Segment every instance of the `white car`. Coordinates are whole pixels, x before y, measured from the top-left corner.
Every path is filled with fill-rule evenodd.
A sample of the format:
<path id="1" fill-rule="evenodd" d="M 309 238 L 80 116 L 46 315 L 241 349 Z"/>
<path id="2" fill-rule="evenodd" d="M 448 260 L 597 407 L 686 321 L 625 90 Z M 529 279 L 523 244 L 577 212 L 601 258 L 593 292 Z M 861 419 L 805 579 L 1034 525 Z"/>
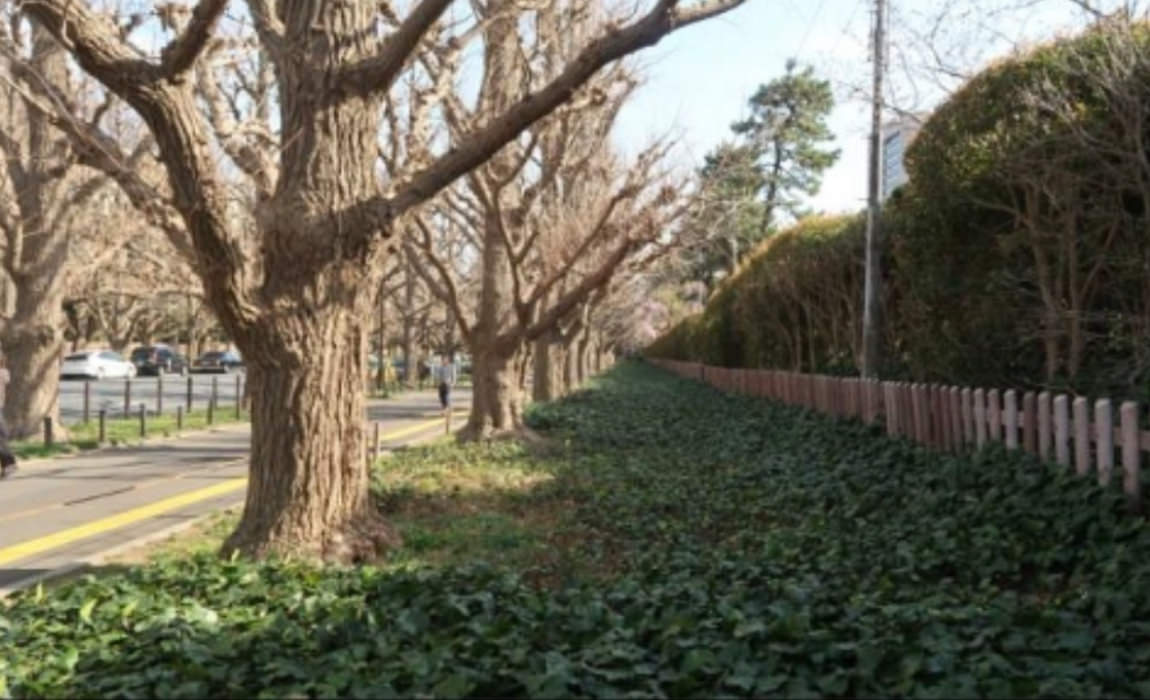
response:
<path id="1" fill-rule="evenodd" d="M 93 378 L 97 379 L 112 378 L 128 378 L 136 376 L 136 368 L 132 363 L 125 360 L 119 353 L 109 350 L 90 350 L 67 355 L 61 364 L 60 378 Z"/>

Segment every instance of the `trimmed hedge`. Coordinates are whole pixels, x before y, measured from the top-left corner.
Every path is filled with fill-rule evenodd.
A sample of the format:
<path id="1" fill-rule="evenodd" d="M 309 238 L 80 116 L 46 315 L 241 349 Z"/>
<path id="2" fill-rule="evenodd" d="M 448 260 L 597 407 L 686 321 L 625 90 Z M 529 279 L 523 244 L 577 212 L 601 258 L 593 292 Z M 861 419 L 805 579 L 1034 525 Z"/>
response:
<path id="1" fill-rule="evenodd" d="M 931 115 L 906 153 L 910 182 L 891 197 L 883 212 L 887 376 L 952 383 L 1069 389 L 1096 394 L 1150 400 L 1150 185 L 1150 161 L 1138 155 L 1150 140 L 1150 36 L 1145 25 L 1116 24 L 1094 29 L 990 66 Z M 864 222 L 861 216 L 811 218 L 765 242 L 715 294 L 700 318 L 686 320 L 650 347 L 652 355 L 730 366 L 773 367 L 825 373 L 856 372 L 859 362 Z"/>

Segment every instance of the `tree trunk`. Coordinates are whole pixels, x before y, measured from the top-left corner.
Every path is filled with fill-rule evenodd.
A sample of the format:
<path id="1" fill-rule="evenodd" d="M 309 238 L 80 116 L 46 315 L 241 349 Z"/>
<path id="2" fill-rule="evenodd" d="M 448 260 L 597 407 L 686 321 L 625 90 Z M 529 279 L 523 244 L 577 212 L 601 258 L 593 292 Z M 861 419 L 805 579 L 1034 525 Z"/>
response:
<path id="1" fill-rule="evenodd" d="M 573 338 L 569 338 L 565 343 L 563 349 L 563 394 L 566 395 L 574 391 L 578 385 L 577 358 L 577 344 Z"/>
<path id="2" fill-rule="evenodd" d="M 368 490 L 369 474 L 365 444 L 365 392 L 360 379 L 364 376 L 368 327 L 359 316 L 337 308 L 311 318 L 296 318 L 289 321 L 267 319 L 262 341 L 256 353 L 251 338 L 243 338 L 252 406 L 251 468 L 242 521 L 224 545 L 225 554 L 236 549 L 258 557 L 275 552 L 342 561 L 359 561 L 372 558 L 385 546 L 397 541 L 372 504 Z"/>
<path id="3" fill-rule="evenodd" d="M 462 440 L 474 440 L 514 433 L 522 428 L 522 398 L 517 367 L 520 353 L 504 351 L 496 345 L 479 342 L 472 347 L 473 362 L 472 369 L 473 374 L 472 403 L 469 419 L 460 436 Z"/>
<path id="4" fill-rule="evenodd" d="M 544 334 L 535 341 L 533 356 L 533 376 L 532 399 L 538 402 L 552 401 L 562 397 L 565 393 L 564 376 L 564 356 L 561 335 L 558 331 L 553 330 Z"/>
<path id="5" fill-rule="evenodd" d="M 61 329 L 64 320 L 58 306 L 45 303 L 38 309 L 31 309 L 31 315 L 26 312 L 11 320 L 2 341 L 11 377 L 4 399 L 4 416 L 12 439 L 41 435 L 44 417 L 52 418 L 57 436 L 67 435 L 59 421 L 59 372 L 65 340 Z"/>

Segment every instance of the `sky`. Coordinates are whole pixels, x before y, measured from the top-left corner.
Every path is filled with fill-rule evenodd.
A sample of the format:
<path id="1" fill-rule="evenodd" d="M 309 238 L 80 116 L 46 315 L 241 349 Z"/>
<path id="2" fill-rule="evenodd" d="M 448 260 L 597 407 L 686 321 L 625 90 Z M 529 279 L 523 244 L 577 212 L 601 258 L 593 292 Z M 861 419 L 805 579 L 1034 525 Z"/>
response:
<path id="1" fill-rule="evenodd" d="M 838 102 L 828 121 L 842 157 L 825 175 L 822 189 L 808 204 L 818 212 L 854 211 L 865 205 L 869 104 L 850 88 L 870 85 L 869 36 L 874 0 L 749 0 L 742 6 L 715 19 L 680 30 L 640 56 L 649 79 L 620 115 L 614 138 L 625 152 L 635 152 L 654 135 L 671 131 L 681 139 L 675 158 L 680 167 L 696 167 L 708 150 L 730 135 L 729 124 L 746 116 L 746 100 L 758 85 L 782 74 L 789 56 L 814 66 L 821 77 L 831 78 Z M 969 71 L 1023 43 L 1044 40 L 1082 24 L 1082 14 L 1069 0 L 891 0 L 891 83 L 897 90 L 896 103 L 928 108 L 938 103 L 955 81 L 937 87 L 902 68 L 907 62 L 916 66 L 922 42 L 913 40 L 949 7 L 934 44 L 944 49 L 947 63 Z"/>

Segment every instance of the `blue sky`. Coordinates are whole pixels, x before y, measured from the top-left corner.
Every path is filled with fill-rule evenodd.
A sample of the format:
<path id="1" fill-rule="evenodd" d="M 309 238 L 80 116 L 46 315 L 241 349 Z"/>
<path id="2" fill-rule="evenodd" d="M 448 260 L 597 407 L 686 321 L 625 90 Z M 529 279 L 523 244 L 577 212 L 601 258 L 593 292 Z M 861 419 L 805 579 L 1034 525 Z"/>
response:
<path id="1" fill-rule="evenodd" d="M 626 152 L 636 150 L 651 136 L 671 130 L 682 138 L 676 157 L 682 166 L 694 166 L 707 150 L 729 135 L 729 124 L 744 116 L 746 99 L 756 86 L 782 73 L 786 58 L 795 56 L 831 79 L 840 100 L 829 121 L 843 155 L 825 178 L 823 188 L 810 204 L 816 209 L 830 211 L 854 210 L 864 205 L 869 113 L 866 103 L 848 97 L 850 85 L 866 85 L 869 78 L 868 36 L 873 0 L 750 0 L 743 6 L 716 19 L 681 30 L 641 55 L 649 81 L 621 114 L 615 137 Z M 892 42 L 905 53 L 914 54 L 913 27 L 926 27 L 944 4 L 954 8 L 938 43 L 946 47 L 953 62 L 969 69 L 1011 50 L 1013 42 L 1043 40 L 1081 23 L 1081 16 L 1069 0 L 1045 0 L 1021 9 L 988 14 L 988 6 L 1002 7 L 1012 0 L 892 0 Z M 933 106 L 946 90 L 918 82 L 920 105 Z M 909 84 L 892 56 L 891 77 L 906 95 Z"/>

